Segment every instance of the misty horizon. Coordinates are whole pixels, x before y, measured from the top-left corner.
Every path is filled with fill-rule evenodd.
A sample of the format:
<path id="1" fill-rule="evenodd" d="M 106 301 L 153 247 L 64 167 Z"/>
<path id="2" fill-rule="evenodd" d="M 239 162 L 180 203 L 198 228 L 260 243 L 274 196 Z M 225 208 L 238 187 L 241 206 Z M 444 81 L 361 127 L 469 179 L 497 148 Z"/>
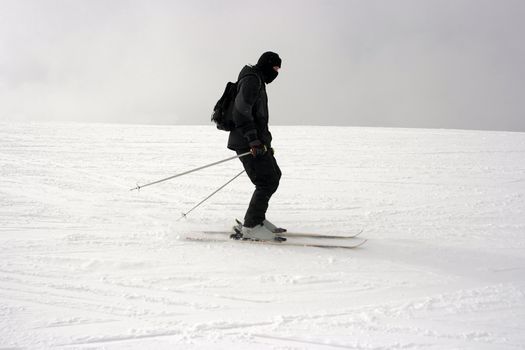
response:
<path id="1" fill-rule="evenodd" d="M 514 0 L 502 2 L 482 0 L 428 1 L 403 0 L 395 1 L 268 1 L 263 4 L 250 1 L 194 2 L 160 0 L 148 2 L 116 1 L 40 1 L 23 0 L 0 2 L 0 122 L 39 121 L 115 123 L 165 125 L 210 125 L 211 110 L 222 92 L 227 81 L 235 81 L 242 66 L 255 63 L 262 52 L 270 50 L 279 53 L 283 61 L 279 77 L 267 87 L 269 97 L 270 125 L 308 125 L 525 131 L 525 47 L 523 43 L 525 4 Z"/>

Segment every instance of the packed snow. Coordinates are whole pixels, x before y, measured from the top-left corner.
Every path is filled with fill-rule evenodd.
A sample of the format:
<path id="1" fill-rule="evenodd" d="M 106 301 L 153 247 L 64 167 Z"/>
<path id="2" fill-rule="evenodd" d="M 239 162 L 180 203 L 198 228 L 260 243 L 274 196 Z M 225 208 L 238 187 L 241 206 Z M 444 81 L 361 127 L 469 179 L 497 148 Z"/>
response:
<path id="1" fill-rule="evenodd" d="M 367 244 L 353 250 L 234 242 L 194 242 L 185 238 L 204 230 L 230 230 L 236 217 L 242 219 L 253 188 L 245 174 L 184 218 L 180 216 L 243 169 L 238 159 L 133 192 L 131 188 L 234 155 L 225 148 L 227 134 L 208 126 L 165 126 L 0 122 L 0 349 L 435 349 L 525 349 L 525 133 L 446 130 L 278 126 L 272 127 L 276 156 L 283 173 L 280 187 L 270 202 L 269 220 L 292 231 L 337 234 L 363 229 Z"/>

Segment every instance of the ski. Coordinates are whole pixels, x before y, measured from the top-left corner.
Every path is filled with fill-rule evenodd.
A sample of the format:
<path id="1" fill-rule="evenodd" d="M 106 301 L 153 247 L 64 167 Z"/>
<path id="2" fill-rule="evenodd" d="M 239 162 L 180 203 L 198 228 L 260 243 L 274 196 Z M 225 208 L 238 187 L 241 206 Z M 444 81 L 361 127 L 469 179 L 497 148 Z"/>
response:
<path id="1" fill-rule="evenodd" d="M 355 238 L 360 235 L 363 231 L 362 229 L 354 234 L 346 235 L 329 235 L 312 233 L 296 232 L 290 232 L 278 233 L 277 235 L 284 237 L 310 238 L 316 238 L 337 239 L 348 239 Z"/>
<path id="2" fill-rule="evenodd" d="M 362 229 L 354 234 L 337 236 L 339 235 L 331 235 L 311 233 L 297 232 L 289 232 L 277 233 L 276 235 L 281 237 L 290 238 L 302 238 L 335 239 L 352 239 L 358 237 L 363 231 Z M 202 233 L 209 235 L 229 235 L 233 233 L 230 231 L 202 231 Z"/>
<path id="3" fill-rule="evenodd" d="M 365 239 L 361 239 L 351 242 L 353 243 L 335 244 L 328 244 L 311 242 L 297 241 L 291 241 L 289 240 L 281 242 L 277 241 L 264 241 L 246 240 L 242 240 L 228 239 L 228 240 L 216 238 L 200 237 L 193 237 L 189 236 L 184 238 L 190 241 L 201 242 L 220 243 L 231 242 L 248 243 L 266 245 L 296 246 L 305 247 L 325 248 L 330 249 L 354 249 L 359 247 L 368 241 Z"/>
<path id="4" fill-rule="evenodd" d="M 284 232 L 278 231 L 275 232 L 278 236 L 287 238 L 288 237 L 314 238 L 339 239 L 347 239 L 354 238 L 360 235 L 364 231 L 362 229 L 354 233 L 345 235 L 332 235 L 315 233 L 297 232 L 289 232 L 286 230 L 282 231 Z M 235 219 L 237 225 L 242 227 L 242 223 L 239 219 Z"/>

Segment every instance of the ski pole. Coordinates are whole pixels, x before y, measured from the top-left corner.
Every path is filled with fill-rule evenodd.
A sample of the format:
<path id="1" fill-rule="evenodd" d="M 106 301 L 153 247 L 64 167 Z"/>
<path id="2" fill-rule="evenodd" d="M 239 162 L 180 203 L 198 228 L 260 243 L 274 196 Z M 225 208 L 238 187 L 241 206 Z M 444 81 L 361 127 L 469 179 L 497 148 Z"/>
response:
<path id="1" fill-rule="evenodd" d="M 193 207 L 188 211 L 186 213 L 182 213 L 182 215 L 177 221 L 181 220 L 181 219 L 186 217 L 187 215 L 206 201 L 233 181 L 238 177 L 246 171 L 244 170 L 241 171 L 241 172 L 236 175 L 231 179 L 212 193 L 205 198 L 200 202 Z"/>
<path id="2" fill-rule="evenodd" d="M 178 177 L 194 172 L 213 166 L 224 162 L 243 157 L 252 153 L 250 152 L 246 152 L 241 154 L 212 163 L 178 174 L 162 179 L 143 185 L 139 185 L 129 190 L 131 191 L 135 190 L 139 190 L 144 187 L 152 185 L 172 179 Z"/>

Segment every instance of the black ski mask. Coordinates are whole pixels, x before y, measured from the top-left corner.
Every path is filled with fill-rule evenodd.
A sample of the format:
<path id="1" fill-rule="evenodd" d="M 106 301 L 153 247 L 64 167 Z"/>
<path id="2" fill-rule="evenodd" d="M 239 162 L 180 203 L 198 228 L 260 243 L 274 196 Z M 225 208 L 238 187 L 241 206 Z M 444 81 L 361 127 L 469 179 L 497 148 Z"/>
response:
<path id="1" fill-rule="evenodd" d="M 266 52 L 261 55 L 255 67 L 261 70 L 265 83 L 268 84 L 272 82 L 278 75 L 278 72 L 272 68 L 275 66 L 281 67 L 281 59 L 277 53 L 271 52 Z"/>

